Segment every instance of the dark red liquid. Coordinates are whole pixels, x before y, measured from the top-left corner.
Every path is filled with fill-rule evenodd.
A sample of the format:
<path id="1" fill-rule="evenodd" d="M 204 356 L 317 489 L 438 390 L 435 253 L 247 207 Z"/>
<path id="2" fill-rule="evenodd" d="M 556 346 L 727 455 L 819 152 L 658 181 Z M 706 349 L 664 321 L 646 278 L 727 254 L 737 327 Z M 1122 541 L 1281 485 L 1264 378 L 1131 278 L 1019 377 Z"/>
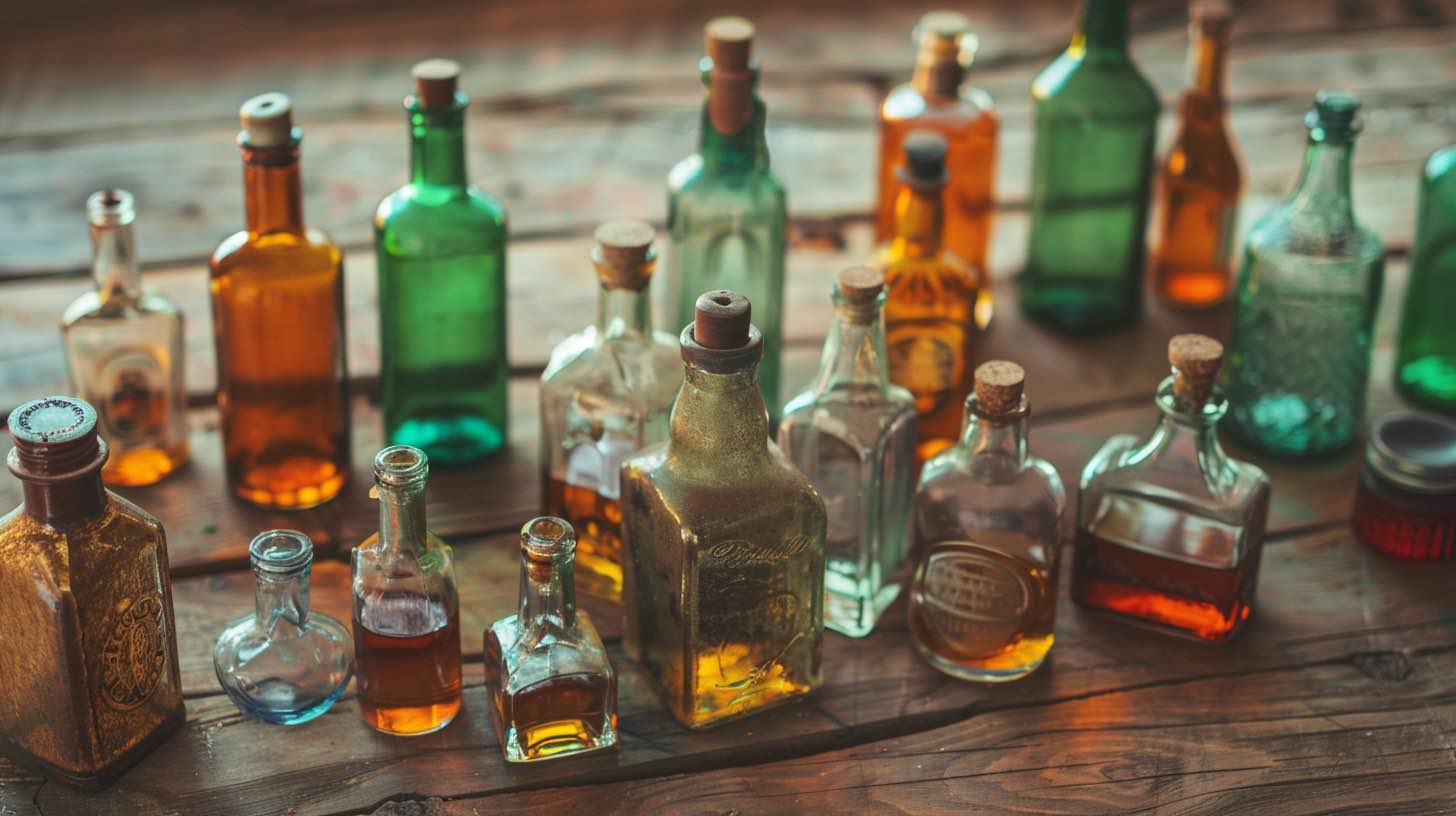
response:
<path id="1" fill-rule="evenodd" d="M 1362 473 L 1358 484 L 1353 515 L 1353 525 L 1358 536 L 1369 546 L 1395 558 L 1420 561 L 1450 560 L 1456 553 L 1456 496 L 1418 494 L 1393 486 L 1366 470 Z"/>

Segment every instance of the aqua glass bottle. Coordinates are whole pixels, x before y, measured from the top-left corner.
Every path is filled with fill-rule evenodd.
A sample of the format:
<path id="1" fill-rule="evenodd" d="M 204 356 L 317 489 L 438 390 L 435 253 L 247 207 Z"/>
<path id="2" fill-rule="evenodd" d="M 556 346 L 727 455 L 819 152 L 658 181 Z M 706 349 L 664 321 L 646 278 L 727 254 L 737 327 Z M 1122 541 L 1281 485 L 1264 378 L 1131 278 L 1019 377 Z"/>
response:
<path id="1" fill-rule="evenodd" d="M 1159 103 L 1156 93 L 1128 55 L 1128 0 L 1084 0 L 1080 24 L 1067 49 L 1036 77 L 1032 87 L 1035 115 L 1028 254 L 1020 285 L 1021 306 L 1031 317 L 1068 331 L 1093 331 L 1131 324 L 1139 316 L 1150 179 Z"/>
<path id="2" fill-rule="evenodd" d="M 780 364 L 787 210 L 785 188 L 771 172 L 764 134 L 766 108 L 754 91 L 759 69 L 748 61 L 754 27 L 747 21 L 733 16 L 711 20 L 705 29 L 708 54 L 701 63 L 707 93 L 701 123 L 699 152 L 678 163 L 669 174 L 668 228 L 671 242 L 668 260 L 668 327 L 676 331 L 693 321 L 696 300 L 703 291 L 725 289 L 743 293 L 754 305 L 754 322 L 764 334 L 764 355 L 758 370 L 758 383 L 774 426 L 780 414 Z"/>
<path id="3" fill-rule="evenodd" d="M 1435 151 L 1425 165 L 1421 183 L 1416 235 L 1396 358 L 1396 385 L 1406 398 L 1423 407 L 1449 414 L 1456 414 L 1456 321 L 1451 314 L 1451 304 L 1456 301 L 1456 144 Z"/>
<path id="4" fill-rule="evenodd" d="M 1349 93 L 1321 90 L 1304 122 L 1310 131 L 1301 174 L 1291 194 L 1250 229 L 1237 286 L 1236 309 L 1223 382 L 1232 408 L 1226 426 L 1237 439 L 1272 456 L 1304 458 L 1336 453 L 1350 446 L 1363 425 L 1364 402 L 1385 254 L 1379 237 L 1355 221 L 1350 190 L 1351 158 L 1357 133 L 1359 100 Z"/>
<path id="5" fill-rule="evenodd" d="M 411 181 L 381 201 L 375 215 L 380 310 L 381 398 L 387 443 L 420 447 L 434 464 L 451 465 L 470 463 L 502 447 L 507 436 L 506 269 L 507 220 L 502 206 L 467 181 L 464 145 L 465 95 L 456 90 L 459 66 L 449 60 L 429 60 L 414 66 L 417 93 L 405 99 L 411 134 Z"/>

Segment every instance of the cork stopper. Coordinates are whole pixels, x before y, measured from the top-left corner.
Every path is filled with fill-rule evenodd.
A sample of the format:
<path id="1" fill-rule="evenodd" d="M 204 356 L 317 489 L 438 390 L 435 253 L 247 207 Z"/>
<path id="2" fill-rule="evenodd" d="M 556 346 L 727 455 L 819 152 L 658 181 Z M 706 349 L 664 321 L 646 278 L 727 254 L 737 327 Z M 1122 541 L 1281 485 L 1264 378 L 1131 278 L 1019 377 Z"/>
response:
<path id="1" fill-rule="evenodd" d="M 883 273 L 870 267 L 856 266 L 840 270 L 835 277 L 835 290 L 838 294 L 837 309 L 842 319 L 858 324 L 872 323 L 878 316 L 881 296 L 885 282 Z"/>
<path id="2" fill-rule="evenodd" d="M 907 136 L 903 143 L 904 161 L 897 173 L 901 181 L 909 185 L 925 187 L 943 186 L 948 180 L 945 162 L 947 150 L 947 142 L 940 134 L 930 131 L 914 131 Z"/>
<path id="3" fill-rule="evenodd" d="M 1233 18 L 1233 8 L 1224 0 L 1196 0 L 1190 8 L 1190 24 L 1193 31 L 1204 36 L 1218 38 L 1225 38 L 1232 26 Z"/>
<path id="4" fill-rule="evenodd" d="M 974 392 L 976 399 L 977 413 L 983 417 L 995 419 L 1014 416 L 1020 414 L 1025 377 L 1024 369 L 1018 364 L 1003 360 L 993 360 L 979 365 L 974 372 Z"/>
<path id="5" fill-rule="evenodd" d="M 240 115 L 243 143 L 251 147 L 275 147 L 289 144 L 292 138 L 293 126 L 291 100 L 287 95 L 279 92 L 269 92 L 251 98 L 241 106 Z"/>
<path id="6" fill-rule="evenodd" d="M 633 220 L 603 222 L 595 231 L 595 245 L 591 254 L 601 284 L 608 289 L 622 289 L 641 290 L 648 285 L 655 265 L 656 254 L 653 248 L 655 230 L 645 222 Z"/>
<path id="7" fill-rule="evenodd" d="M 1198 334 L 1183 334 L 1172 337 L 1168 346 L 1168 358 L 1174 373 L 1174 395 L 1177 400 L 1191 410 L 1201 408 L 1208 398 L 1221 363 L 1224 350 L 1222 344 L 1212 338 Z"/>
<path id="8" fill-rule="evenodd" d="M 749 65 L 752 42 L 755 32 L 753 24 L 745 18 L 734 16 L 725 16 L 712 19 L 705 26 L 705 54 L 712 60 L 714 72 L 720 69 L 732 71 L 746 71 Z"/>
<path id="9" fill-rule="evenodd" d="M 750 121 L 753 110 L 753 99 L 749 66 L 754 26 L 742 17 L 720 17 L 709 21 L 705 28 L 706 53 L 712 65 L 709 81 L 707 108 L 711 125 L 719 133 L 730 135 L 740 132 Z"/>
<path id="10" fill-rule="evenodd" d="M 751 305 L 745 296 L 728 290 L 715 290 L 703 294 L 696 300 L 693 330 L 694 339 L 700 345 L 709 349 L 736 349 L 749 343 L 751 320 Z"/>
<path id="11" fill-rule="evenodd" d="M 417 63 L 410 69 L 416 85 L 416 96 L 421 107 L 426 108 L 447 108 L 453 106 L 455 99 L 461 67 L 456 61 L 442 58 L 432 58 Z"/>
<path id="12" fill-rule="evenodd" d="M 14 445 L 8 456 L 9 469 L 19 478 L 37 481 L 55 481 L 74 476 L 80 472 L 103 464 L 107 455 L 107 448 L 97 435 L 97 415 L 93 407 L 82 399 L 66 396 L 53 396 L 28 402 L 14 409 L 5 420 Z"/>

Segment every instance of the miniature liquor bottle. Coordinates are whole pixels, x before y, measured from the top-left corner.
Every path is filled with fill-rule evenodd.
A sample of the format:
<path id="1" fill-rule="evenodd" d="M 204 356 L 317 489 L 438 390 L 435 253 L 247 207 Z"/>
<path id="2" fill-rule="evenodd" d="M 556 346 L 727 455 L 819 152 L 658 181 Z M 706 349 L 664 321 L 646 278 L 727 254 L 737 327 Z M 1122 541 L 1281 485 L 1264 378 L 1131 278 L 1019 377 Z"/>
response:
<path id="1" fill-rule="evenodd" d="M 413 66 L 416 92 L 405 99 L 411 142 L 410 181 L 381 201 L 374 218 L 380 312 L 380 389 L 386 443 L 418 446 L 437 465 L 458 465 L 475 461 L 501 448 L 507 439 L 508 397 L 506 262 L 507 220 L 502 206 L 467 180 L 464 126 L 468 98 L 457 89 L 460 66 L 451 60 L 431 59 Z"/>
<path id="2" fill-rule="evenodd" d="M 757 378 L 774 424 L 780 414 L 780 367 L 787 213 L 785 188 L 769 169 L 769 156 L 764 136 L 766 108 L 755 92 L 759 68 L 749 60 L 754 27 L 743 18 L 725 17 L 711 20 L 705 29 L 707 55 L 700 64 L 707 92 L 701 119 L 699 152 L 679 162 L 669 173 L 667 226 L 671 240 L 668 264 L 668 310 L 674 330 L 693 321 L 696 298 L 704 290 L 728 289 L 742 293 L 755 304 L 757 324 L 763 332 L 764 352 Z"/>
<path id="3" fill-rule="evenodd" d="M 827 510 L 825 626 L 855 638 L 866 636 L 902 589 L 909 552 L 909 513 L 915 469 L 916 423 L 914 399 L 905 389 L 889 383 L 884 324 L 882 318 L 884 277 L 877 271 L 862 267 L 843 270 L 837 276 L 833 296 L 835 315 L 814 380 L 807 389 L 789 401 L 777 435 L 780 448 L 818 490 Z"/>
<path id="4" fill-rule="evenodd" d="M 925 464 L 915 498 L 914 520 L 921 554 L 910 591 L 908 615 L 913 644 L 931 666 L 955 678 L 985 682 L 1011 681 L 1024 676 L 1040 666 L 1053 644 L 1060 556 L 1060 534 L 1065 495 L 1060 478 L 1051 464 L 1028 453 L 1027 420 L 1030 408 L 1023 394 L 1024 370 L 1013 362 L 991 361 L 975 369 L 975 392 L 966 400 L 965 427 L 957 444 Z"/>
<path id="5" fill-rule="evenodd" d="M 902 185 L 897 198 L 894 238 L 879 250 L 871 265 L 883 271 L 888 293 L 884 309 L 891 380 L 913 394 L 918 415 L 918 458 L 922 462 L 954 442 L 960 426 L 960 409 L 971 387 L 970 347 L 979 329 L 986 327 L 992 312 L 990 293 L 981 274 L 944 249 L 942 241 L 946 176 L 946 141 L 933 132 L 915 132 L 906 137 L 904 162 L 896 173 Z"/>
<path id="6" fill-rule="evenodd" d="M 156 518 L 104 488 L 100 474 L 109 450 L 97 433 L 98 415 L 88 403 L 71 397 L 53 397 L 28 402 L 10 412 L 7 423 L 14 445 L 8 455 L 9 470 L 23 485 L 23 504 L 0 519 L 0 610 L 8 624 L 0 643 L 0 745 L 14 758 L 68 784 L 95 788 L 110 783 L 182 725 L 185 720 L 164 528 Z"/>
<path id="7" fill-rule="evenodd" d="M 1028 254 L 1020 285 L 1021 304 L 1028 315 L 1068 332 L 1093 331 L 1126 325 L 1136 320 L 1140 310 L 1146 217 L 1159 99 L 1128 53 L 1128 0 L 1083 0 L 1082 18 L 1068 48 L 1037 76 L 1032 87 L 1035 108 Z"/>
<path id="8" fill-rule="evenodd" d="M 1176 307 L 1197 308 L 1214 306 L 1224 301 L 1232 287 L 1231 258 L 1241 184 L 1240 165 L 1225 123 L 1226 108 L 1224 90 L 1226 56 L 1232 12 L 1224 0 L 1204 0 L 1191 7 L 1190 85 L 1181 95 L 1178 128 L 1160 170 L 1157 240 L 1151 255 L 1155 291 L 1166 302 Z"/>
<path id="9" fill-rule="evenodd" d="M 528 522 L 521 530 L 522 565 L 518 613 L 496 620 L 484 634 L 485 677 L 495 727 L 506 761 L 520 763 L 570 756 L 616 746 L 616 678 L 600 636 L 587 613 L 576 609 L 573 582 L 574 535 L 571 525 L 561 518 L 541 517 Z"/>
<path id="10" fill-rule="evenodd" d="M 352 550 L 353 631 L 359 707 L 366 724 L 382 732 L 397 735 L 419 735 L 447 727 L 459 711 L 461 692 L 461 654 L 458 599 L 451 547 L 426 528 L 425 486 L 429 463 L 423 451 L 407 446 L 391 446 L 380 451 L 374 459 L 375 486 L 370 493 L 380 501 L 380 529 Z"/>
<path id="11" fill-rule="evenodd" d="M 1227 427 L 1240 442 L 1271 455 L 1297 459 L 1332 454 L 1350 448 L 1363 425 L 1365 394 L 1383 274 L 1384 250 L 1379 237 L 1355 221 L 1350 192 L 1350 161 L 1358 128 L 1358 99 L 1343 92 L 1321 91 L 1306 121 L 1310 136 L 1299 181 L 1284 203 L 1258 220 L 1249 234 L 1238 284 L 1232 338 L 1222 381 L 1232 407 Z"/>
<path id="12" fill-rule="evenodd" d="M 913 131 L 928 130 L 940 133 L 948 143 L 947 165 L 950 179 L 946 192 L 944 245 L 976 269 L 985 269 L 993 207 L 993 191 L 999 122 L 989 93 L 965 83 L 965 75 L 979 43 L 967 18 L 954 11 L 933 11 L 922 16 L 913 34 L 919 51 L 912 80 L 890 91 L 879 110 L 880 144 L 877 219 L 877 239 L 890 241 L 895 231 L 895 206 L 901 186 L 896 174 L 902 160 L 903 140 Z"/>
<path id="13" fill-rule="evenodd" d="M 96 407 L 99 431 L 111 453 L 102 470 L 102 481 L 111 485 L 138 486 L 156 483 L 189 459 L 184 373 L 183 316 L 173 302 L 164 295 L 141 285 L 133 228 L 135 210 L 133 194 L 123 190 L 105 190 L 92 194 L 87 201 L 93 252 L 92 270 L 96 288 L 80 296 L 68 307 L 60 324 L 72 391 Z"/>
<path id="14" fill-rule="evenodd" d="M 222 241 L 211 258 L 210 283 L 218 382 L 218 401 L 228 481 L 235 495 L 261 507 L 279 509 L 312 507 L 332 499 L 348 480 L 350 420 L 346 375 L 342 253 L 321 230 L 304 226 L 298 158 L 302 131 L 292 126 L 291 101 L 281 93 L 269 93 L 252 98 L 242 105 L 239 144 L 243 157 L 246 228 Z"/>
<path id="15" fill-rule="evenodd" d="M 614 601 L 621 600 L 622 564 L 620 471 L 623 461 L 643 448 L 666 440 L 671 406 L 683 379 L 678 342 L 670 334 L 653 331 L 648 287 L 656 264 L 653 228 L 639 221 L 618 221 L 600 226 L 591 258 L 599 281 L 597 323 L 557 345 L 543 374 L 540 393 L 543 493 L 546 513 L 566 519 L 576 529 L 575 558 L 578 586 L 591 594 Z"/>
<path id="16" fill-rule="evenodd" d="M 680 335 L 686 379 L 672 412 L 668 441 L 630 458 L 623 467 L 624 539 L 629 552 L 624 585 L 628 623 L 625 646 L 654 681 L 673 716 L 692 729 L 712 725 L 805 696 L 820 686 L 825 572 L 825 507 L 815 490 L 769 438 L 766 412 L 755 378 L 755 366 L 763 352 L 764 337 L 750 322 L 750 304 L 741 294 L 720 290 L 700 296 L 694 320 Z"/>
<path id="17" fill-rule="evenodd" d="M 1456 144 L 1436 151 L 1425 164 L 1422 176 L 1416 235 L 1396 355 L 1396 384 L 1403 396 L 1422 407 L 1449 414 L 1456 414 L 1456 320 L 1450 315 L 1450 305 L 1456 301 Z"/>
<path id="18" fill-rule="evenodd" d="M 1155 401 L 1162 416 L 1149 439 L 1124 434 L 1110 439 L 1088 463 L 1081 474 L 1072 591 L 1078 604 L 1152 629 L 1208 641 L 1224 641 L 1236 635 L 1251 615 L 1270 496 L 1269 480 L 1257 466 L 1228 458 L 1218 443 L 1215 425 L 1228 409 L 1228 402 L 1212 385 L 1224 351 L 1218 342 L 1200 335 L 1178 335 L 1168 345 L 1174 374 L 1159 385 Z"/>

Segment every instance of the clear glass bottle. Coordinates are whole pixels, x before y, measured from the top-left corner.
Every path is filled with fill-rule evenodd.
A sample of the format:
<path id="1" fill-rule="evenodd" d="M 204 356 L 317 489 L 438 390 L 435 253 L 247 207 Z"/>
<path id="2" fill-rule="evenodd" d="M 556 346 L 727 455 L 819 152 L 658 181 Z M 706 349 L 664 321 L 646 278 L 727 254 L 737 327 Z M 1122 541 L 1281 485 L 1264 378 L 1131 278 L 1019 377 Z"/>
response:
<path id="1" fill-rule="evenodd" d="M 411 138 L 410 182 L 383 199 L 374 216 L 380 311 L 380 395 L 387 443 L 418 446 L 438 465 L 459 465 L 475 461 L 503 447 L 507 438 L 508 396 L 506 264 L 507 220 L 503 206 L 468 181 L 464 128 L 468 98 L 456 89 L 461 66 L 451 60 L 431 59 L 413 66 L 417 92 L 405 99 Z"/>
<path id="2" fill-rule="evenodd" d="M 1024 677 L 1040 666 L 1053 645 L 1060 557 L 1061 518 L 1067 498 L 1054 466 L 1028 453 L 1027 420 L 1030 408 L 1023 394 L 1025 374 L 1020 366 L 1006 361 L 990 361 L 975 369 L 975 391 L 966 401 L 965 427 L 958 443 L 925 464 L 915 496 L 914 520 L 920 558 L 909 595 L 908 622 L 917 652 L 936 669 L 959 679 L 999 683 Z"/>
<path id="3" fill-rule="evenodd" d="M 1224 351 L 1219 343 L 1201 335 L 1178 335 L 1169 343 L 1169 358 L 1175 373 L 1160 384 L 1155 401 L 1162 415 L 1149 439 L 1124 434 L 1109 439 L 1083 470 L 1079 495 L 1072 592 L 1078 604 L 1155 630 L 1208 641 L 1226 641 L 1238 633 L 1251 615 L 1270 497 L 1269 479 L 1257 466 L 1228 458 L 1219 444 L 1215 426 L 1228 409 L 1228 400 L 1211 387 Z"/>
<path id="4" fill-rule="evenodd" d="M 282 93 L 269 93 L 252 98 L 242 105 L 239 144 L 243 157 L 246 228 L 222 241 L 213 254 L 209 268 L 218 383 L 218 400 L 228 482 L 236 496 L 267 509 L 303 509 L 331 500 L 349 479 L 350 413 L 346 368 L 342 252 L 323 232 L 303 224 L 299 153 L 302 132 L 292 125 L 291 101 Z"/>
<path id="5" fill-rule="evenodd" d="M 787 217 L 785 188 L 771 171 L 764 132 L 767 109 L 755 93 L 759 68 L 748 61 L 754 26 L 740 17 L 722 17 L 708 22 L 705 32 L 708 54 L 700 64 L 708 95 L 702 112 L 699 152 L 678 163 L 669 173 L 667 226 L 671 240 L 668 261 L 668 310 L 674 331 L 693 321 L 696 297 L 705 290 L 728 289 L 742 293 L 755 304 L 757 323 L 764 335 L 764 355 L 757 377 L 774 426 L 780 414 L 780 368 Z"/>
<path id="6" fill-rule="evenodd" d="M 1421 182 L 1416 234 L 1396 355 L 1396 386 L 1403 396 L 1426 409 L 1456 415 L 1456 321 L 1450 313 L 1450 305 L 1456 301 L 1456 144 L 1434 152 L 1424 166 Z"/>
<path id="7" fill-rule="evenodd" d="M 421 450 L 407 446 L 391 446 L 379 451 L 374 460 L 375 486 L 370 493 L 380 501 L 380 530 L 354 548 L 352 557 L 353 625 L 357 686 L 361 713 L 366 723 L 380 732 L 398 735 L 420 735 L 445 728 L 459 712 L 461 693 L 461 653 L 458 598 L 451 547 L 427 529 L 425 491 L 429 460 Z"/>
<path id="8" fill-rule="evenodd" d="M 138 486 L 156 483 L 186 462 L 189 456 L 184 375 L 183 316 L 172 301 L 160 293 L 142 285 L 134 238 L 135 205 L 132 193 L 112 188 L 92 194 L 87 201 L 93 253 L 92 272 L 97 287 L 76 299 L 64 312 L 61 329 L 72 390 L 97 408 L 99 431 L 112 453 L 102 470 L 102 480 L 109 485 Z"/>
<path id="9" fill-rule="evenodd" d="M 825 507 L 817 492 L 769 438 L 766 412 L 753 370 L 764 348 L 762 334 L 749 323 L 749 302 L 739 294 L 721 290 L 701 295 L 694 320 L 681 335 L 686 380 L 673 409 L 668 441 L 634 456 L 623 466 L 624 538 L 629 550 L 624 585 L 628 623 L 625 646 L 656 684 L 674 718 L 691 728 L 709 726 L 797 699 L 814 691 L 822 682 L 821 654 L 825 592 Z"/>
<path id="10" fill-rule="evenodd" d="M 965 75 L 979 43 L 965 15 L 951 11 L 933 11 L 922 16 L 912 36 L 919 49 L 912 81 L 895 87 L 887 96 L 879 110 L 880 153 L 878 179 L 877 238 L 889 242 L 895 232 L 895 206 L 901 186 L 896 174 L 901 164 L 904 138 L 915 130 L 928 130 L 941 134 L 948 143 L 947 165 L 950 178 L 946 197 L 945 246 L 976 269 L 984 269 L 994 206 L 993 195 L 999 122 L 990 94 L 965 82 Z"/>
<path id="11" fill-rule="evenodd" d="M 599 226 L 591 258 L 599 280 L 597 324 L 561 342 L 553 351 L 542 377 L 540 396 L 543 495 L 546 514 L 564 518 L 577 530 L 576 557 L 578 586 L 590 594 L 613 601 L 621 600 L 623 547 L 621 538 L 620 465 L 637 451 L 666 440 L 671 406 L 683 380 L 678 343 L 669 333 L 653 331 L 648 288 L 656 263 L 653 228 L 640 221 L 617 221 Z"/>
<path id="12" fill-rule="evenodd" d="M 1223 384 L 1232 407 L 1227 428 L 1242 443 L 1271 455 L 1292 458 L 1316 457 L 1348 450 L 1363 427 L 1365 394 L 1383 276 L 1384 250 L 1379 237 L 1355 221 L 1350 190 L 1351 157 L 1357 132 L 1359 100 L 1345 92 L 1322 90 L 1305 122 L 1310 132 L 1302 172 L 1291 195 L 1250 229 L 1238 285 L 1235 315 Z"/>
<path id="13" fill-rule="evenodd" d="M 233 621 L 219 636 L 213 646 L 213 664 L 220 685 L 242 712 L 270 723 L 288 725 L 306 722 L 326 712 L 343 693 L 352 676 L 353 660 L 349 628 L 328 615 L 310 610 L 309 579 L 313 557 L 313 544 L 307 535 L 293 530 L 271 530 L 259 534 L 250 542 L 249 555 L 256 581 L 255 612 Z"/>
<path id="14" fill-rule="evenodd" d="M 868 636 L 885 609 L 898 597 L 906 577 L 910 526 L 909 512 L 915 471 L 916 419 L 914 399 L 906 390 L 889 382 L 884 323 L 882 319 L 884 276 L 874 270 L 858 266 L 839 272 L 833 295 L 835 317 L 823 350 L 819 370 L 810 386 L 788 402 L 778 433 L 778 446 L 819 491 L 827 510 L 825 626 L 852 637 Z"/>
<path id="15" fill-rule="evenodd" d="M 507 762 L 521 763 L 575 755 L 614 747 L 617 743 L 616 678 L 599 635 L 588 614 L 576 609 L 573 582 L 574 533 L 569 523 L 560 518 L 544 517 L 529 521 L 521 530 L 522 563 L 519 612 L 495 621 L 484 634 L 484 666 L 495 729 Z"/>
<path id="16" fill-rule="evenodd" d="M 1034 318 L 1067 331 L 1091 331 L 1124 326 L 1136 320 L 1140 311 L 1146 223 L 1156 126 L 1160 106 L 1157 94 L 1128 54 L 1128 0 L 1083 0 L 1081 20 L 1068 48 L 1037 76 L 1031 88 L 1035 106 L 1028 254 L 1019 289 L 1023 309 Z"/>

